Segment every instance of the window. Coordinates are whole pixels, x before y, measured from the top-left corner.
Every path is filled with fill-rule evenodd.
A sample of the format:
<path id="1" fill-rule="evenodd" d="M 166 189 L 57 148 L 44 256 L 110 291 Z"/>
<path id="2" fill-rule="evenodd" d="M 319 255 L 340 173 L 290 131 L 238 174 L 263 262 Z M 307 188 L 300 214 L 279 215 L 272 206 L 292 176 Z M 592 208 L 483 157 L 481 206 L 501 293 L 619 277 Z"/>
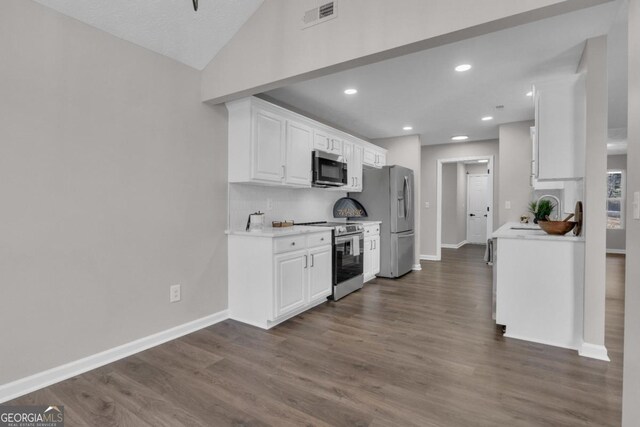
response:
<path id="1" fill-rule="evenodd" d="M 625 192 L 624 171 L 620 170 L 610 170 L 607 174 L 607 229 L 624 229 L 624 204 Z"/>

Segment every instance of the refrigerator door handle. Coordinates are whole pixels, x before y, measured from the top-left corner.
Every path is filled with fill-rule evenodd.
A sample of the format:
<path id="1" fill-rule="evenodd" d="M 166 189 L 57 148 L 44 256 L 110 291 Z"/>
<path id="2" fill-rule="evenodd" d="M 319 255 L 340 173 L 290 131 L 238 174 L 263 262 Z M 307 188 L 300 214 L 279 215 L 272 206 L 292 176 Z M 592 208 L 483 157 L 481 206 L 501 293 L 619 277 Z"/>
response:
<path id="1" fill-rule="evenodd" d="M 405 180 L 407 183 L 407 211 L 406 217 L 410 219 L 412 207 L 412 192 L 411 185 L 409 181 L 409 177 L 405 177 Z"/>
<path id="2" fill-rule="evenodd" d="M 407 218 L 409 217 L 408 206 L 408 195 L 409 189 L 408 178 L 406 175 L 404 178 L 403 189 L 403 193 L 404 213 L 404 217 Z"/>

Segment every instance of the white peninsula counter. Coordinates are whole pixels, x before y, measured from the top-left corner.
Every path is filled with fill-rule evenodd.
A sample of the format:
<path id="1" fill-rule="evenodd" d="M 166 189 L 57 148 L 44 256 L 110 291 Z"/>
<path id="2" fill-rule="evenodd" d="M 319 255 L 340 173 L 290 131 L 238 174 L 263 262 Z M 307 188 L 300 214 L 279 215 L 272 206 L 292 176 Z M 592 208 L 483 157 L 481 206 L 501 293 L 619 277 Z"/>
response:
<path id="1" fill-rule="evenodd" d="M 505 336 L 525 340 L 556 346 L 579 350 L 582 344 L 583 326 L 584 254 L 584 238 L 574 236 L 571 232 L 565 236 L 551 236 L 532 225 L 524 225 L 517 223 L 507 223 L 494 233 L 494 286 L 496 309 L 496 323 L 505 326 Z"/>

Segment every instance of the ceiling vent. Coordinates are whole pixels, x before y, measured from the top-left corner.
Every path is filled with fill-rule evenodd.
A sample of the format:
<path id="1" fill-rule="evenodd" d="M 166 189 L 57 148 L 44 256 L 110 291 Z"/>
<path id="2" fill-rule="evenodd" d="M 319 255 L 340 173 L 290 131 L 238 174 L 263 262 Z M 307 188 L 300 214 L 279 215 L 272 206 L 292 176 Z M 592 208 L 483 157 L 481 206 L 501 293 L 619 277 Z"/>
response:
<path id="1" fill-rule="evenodd" d="M 324 0 L 312 0 L 306 3 L 310 8 L 304 12 L 302 20 L 302 28 L 304 29 L 328 21 L 337 17 L 337 0 L 330 1 Z"/>

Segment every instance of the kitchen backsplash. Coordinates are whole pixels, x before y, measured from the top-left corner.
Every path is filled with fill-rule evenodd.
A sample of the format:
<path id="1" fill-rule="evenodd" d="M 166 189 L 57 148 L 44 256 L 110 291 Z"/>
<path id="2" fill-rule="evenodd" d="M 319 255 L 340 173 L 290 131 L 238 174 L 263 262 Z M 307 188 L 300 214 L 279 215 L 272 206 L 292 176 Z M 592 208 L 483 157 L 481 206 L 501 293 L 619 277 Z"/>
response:
<path id="1" fill-rule="evenodd" d="M 347 192 L 335 191 L 318 188 L 296 189 L 252 185 L 248 184 L 229 184 L 229 218 L 228 223 L 231 230 L 245 229 L 248 215 L 259 210 L 265 213 L 265 224 L 270 225 L 273 220 L 293 220 L 297 222 L 305 222 L 325 220 L 329 221 L 334 220 L 332 212 L 334 203 L 339 199 L 346 196 Z"/>

